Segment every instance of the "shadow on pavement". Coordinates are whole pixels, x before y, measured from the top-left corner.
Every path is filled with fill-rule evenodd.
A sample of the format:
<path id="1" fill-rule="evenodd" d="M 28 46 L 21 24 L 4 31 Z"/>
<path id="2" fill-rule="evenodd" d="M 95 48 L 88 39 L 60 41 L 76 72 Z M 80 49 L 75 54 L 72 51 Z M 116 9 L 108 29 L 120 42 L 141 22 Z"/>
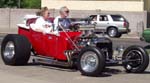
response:
<path id="1" fill-rule="evenodd" d="M 145 71 L 142 73 L 135 73 L 138 74 L 150 74 L 150 71 Z"/>
<path id="2" fill-rule="evenodd" d="M 105 73 L 114 74 L 120 74 L 122 71 L 118 69 L 109 68 L 105 68 L 104 71 Z"/>
<path id="3" fill-rule="evenodd" d="M 54 65 L 45 64 L 37 63 L 28 63 L 27 66 L 41 66 L 39 67 L 50 69 L 62 71 L 73 72 L 79 71 L 77 69 L 77 68 L 66 67 L 62 66 Z"/>
<path id="4" fill-rule="evenodd" d="M 38 66 L 44 68 L 56 70 L 61 71 L 72 72 L 76 72 L 79 70 L 75 67 L 73 68 L 61 66 L 54 65 L 50 65 L 37 63 L 27 63 L 29 64 L 25 66 Z M 94 77 L 109 77 L 113 75 L 114 74 L 120 74 L 122 71 L 118 69 L 109 68 L 105 68 L 102 74 L 100 74 Z"/>
<path id="5" fill-rule="evenodd" d="M 54 65 L 50 65 L 37 63 L 29 63 L 25 66 L 36 66 L 49 69 L 61 71 L 70 72 L 76 72 L 79 70 L 77 68 L 73 68 L 61 66 Z M 105 68 L 102 74 L 100 74 L 96 76 L 93 77 L 109 77 L 113 75 L 121 74 L 125 74 L 123 73 L 128 74 L 134 74 L 132 73 L 125 73 L 125 71 L 122 71 L 118 69 L 110 68 Z M 133 73 L 136 74 L 150 74 L 150 71 L 146 71 L 142 73 Z"/>

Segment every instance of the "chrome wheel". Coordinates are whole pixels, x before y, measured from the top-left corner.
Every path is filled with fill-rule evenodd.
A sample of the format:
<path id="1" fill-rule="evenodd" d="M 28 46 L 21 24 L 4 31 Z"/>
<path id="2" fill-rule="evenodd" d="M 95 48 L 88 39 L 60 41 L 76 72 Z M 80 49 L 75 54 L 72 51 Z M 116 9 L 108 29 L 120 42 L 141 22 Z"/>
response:
<path id="1" fill-rule="evenodd" d="M 12 59 L 14 57 L 15 53 L 15 46 L 13 42 L 11 41 L 9 41 L 6 45 L 4 49 L 4 50 L 3 54 L 5 59 Z"/>
<path id="2" fill-rule="evenodd" d="M 98 66 L 98 57 L 96 53 L 91 51 L 87 52 L 86 52 L 82 55 L 80 63 L 81 65 L 81 67 L 84 71 L 88 72 L 92 72 L 96 70 Z"/>
<path id="3" fill-rule="evenodd" d="M 141 73 L 145 71 L 149 64 L 149 56 L 147 52 L 144 48 L 140 46 L 134 45 L 135 46 L 131 46 L 127 48 L 126 49 L 124 52 L 122 56 L 123 64 L 122 62 L 124 69 L 125 67 L 126 72 L 129 73 Z"/>
<path id="4" fill-rule="evenodd" d="M 126 58 L 125 62 L 126 60 L 126 69 L 131 70 L 131 69 L 135 69 L 142 65 L 143 61 L 142 53 L 138 50 L 134 50 L 130 51 L 127 55 Z"/>
<path id="5" fill-rule="evenodd" d="M 30 57 L 31 49 L 31 45 L 27 38 L 24 36 L 17 34 L 9 34 L 7 35 L 6 35 L 2 42 L 1 47 L 1 56 L 3 61 L 6 65 L 10 65 L 15 66 L 23 65 L 27 64 Z"/>
<path id="6" fill-rule="evenodd" d="M 117 34 L 117 32 L 115 28 L 110 28 L 108 31 L 108 35 L 111 37 L 115 37 Z"/>

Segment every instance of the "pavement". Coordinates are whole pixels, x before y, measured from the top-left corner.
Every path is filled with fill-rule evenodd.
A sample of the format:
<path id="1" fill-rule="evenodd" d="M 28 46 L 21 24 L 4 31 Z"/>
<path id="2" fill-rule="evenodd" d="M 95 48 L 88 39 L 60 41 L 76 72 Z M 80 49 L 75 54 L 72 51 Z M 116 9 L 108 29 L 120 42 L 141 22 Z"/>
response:
<path id="1" fill-rule="evenodd" d="M 139 39 L 140 38 L 138 34 L 134 34 L 128 33 L 130 34 L 123 34 L 121 38 L 125 38 L 126 40 L 126 38 Z"/>
<path id="2" fill-rule="evenodd" d="M 32 60 L 30 60 L 28 65 L 24 66 L 10 66 L 4 65 L 4 64 L 0 57 L 0 83 L 148 83 L 150 79 L 150 66 L 148 67 L 146 71 L 140 74 L 130 74 L 125 72 L 123 67 L 119 66 L 110 67 L 106 67 L 105 72 L 97 77 L 92 77 L 82 76 L 79 71 L 78 71 L 74 69 L 65 68 L 52 66 L 35 64 L 32 64 Z M 123 45 L 126 47 L 136 44 L 139 45 L 144 46 L 148 45 L 148 44 L 137 39 L 125 38 L 114 38 L 116 39 L 112 39 L 112 40 L 114 44 L 114 48 L 118 46 Z M 1 38 L 2 40 L 3 36 L 1 36 L 0 42 L 1 44 Z"/>

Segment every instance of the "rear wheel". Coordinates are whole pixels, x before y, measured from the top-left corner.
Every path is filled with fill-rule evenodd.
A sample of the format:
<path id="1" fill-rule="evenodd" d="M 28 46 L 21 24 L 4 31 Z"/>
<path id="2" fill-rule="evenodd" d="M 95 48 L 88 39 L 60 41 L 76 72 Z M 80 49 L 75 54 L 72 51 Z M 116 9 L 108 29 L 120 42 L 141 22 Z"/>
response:
<path id="1" fill-rule="evenodd" d="M 120 34 L 119 32 L 116 37 L 119 38 L 122 36 L 121 32 Z"/>
<path id="2" fill-rule="evenodd" d="M 30 57 L 30 54 L 31 46 L 29 42 L 26 37 L 20 35 L 10 34 L 8 35 L 4 38 L 4 39 L 2 43 L 1 51 L 1 55 L 3 60 L 6 65 L 23 65 L 27 64 L 28 61 Z"/>
<path id="3" fill-rule="evenodd" d="M 108 28 L 107 33 L 109 37 L 113 38 L 117 37 L 118 38 L 122 36 L 118 31 L 117 28 L 113 27 L 109 27 L 111 28 Z"/>
<path id="4" fill-rule="evenodd" d="M 148 54 L 143 47 L 139 46 L 132 46 L 128 48 L 127 48 L 124 53 L 123 56 L 123 58 L 122 58 L 124 62 L 123 61 L 123 65 L 127 72 L 132 73 L 141 73 L 142 72 L 148 67 L 149 63 L 149 58 Z"/>
<path id="5" fill-rule="evenodd" d="M 82 74 L 82 75 L 91 76 L 96 76 L 102 72 L 105 66 L 105 60 L 104 56 L 100 50 L 98 48 L 94 47 L 88 47 L 84 48 L 81 52 L 80 57 L 79 55 L 78 62 L 77 61 L 78 65 L 77 63 L 78 67 L 78 68 Z"/>

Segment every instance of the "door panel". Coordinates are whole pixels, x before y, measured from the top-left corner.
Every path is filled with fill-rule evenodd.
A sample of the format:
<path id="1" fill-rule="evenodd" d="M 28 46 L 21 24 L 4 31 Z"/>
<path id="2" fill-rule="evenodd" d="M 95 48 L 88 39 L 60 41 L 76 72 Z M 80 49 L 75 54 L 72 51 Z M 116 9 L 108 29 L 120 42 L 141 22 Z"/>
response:
<path id="1" fill-rule="evenodd" d="M 108 28 L 109 23 L 107 15 L 100 15 L 97 22 L 96 29 L 106 30 L 107 26 Z"/>
<path id="2" fill-rule="evenodd" d="M 54 35 L 48 34 L 47 34 L 43 36 L 44 38 L 44 48 L 45 56 L 52 57 L 56 57 L 57 56 L 56 52 L 57 54 L 57 43 L 58 37 Z"/>
<path id="3" fill-rule="evenodd" d="M 44 54 L 44 48 L 43 50 L 44 45 L 43 38 L 43 34 L 40 32 L 31 31 L 31 41 L 33 49 L 35 50 L 37 54 L 42 55 Z"/>

